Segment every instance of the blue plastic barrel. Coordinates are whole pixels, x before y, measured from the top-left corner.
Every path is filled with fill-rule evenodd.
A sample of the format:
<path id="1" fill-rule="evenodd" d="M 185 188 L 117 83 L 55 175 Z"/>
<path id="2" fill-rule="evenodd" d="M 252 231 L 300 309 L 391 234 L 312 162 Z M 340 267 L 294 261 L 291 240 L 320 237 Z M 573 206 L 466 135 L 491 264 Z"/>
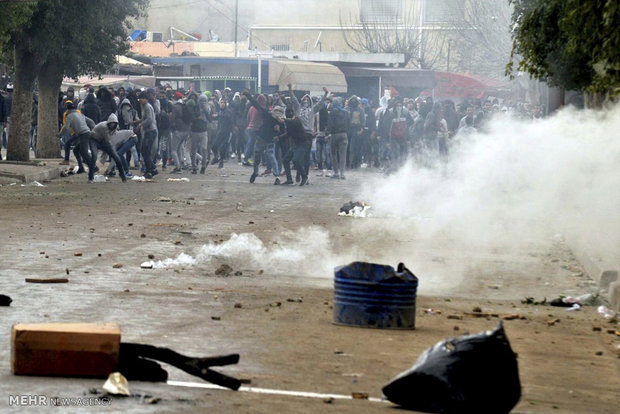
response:
<path id="1" fill-rule="evenodd" d="M 363 262 L 355 262 L 335 269 L 334 290 L 334 324 L 369 328 L 392 329 L 415 329 L 415 313 L 418 278 L 400 263 L 397 270 L 390 266 Z"/>

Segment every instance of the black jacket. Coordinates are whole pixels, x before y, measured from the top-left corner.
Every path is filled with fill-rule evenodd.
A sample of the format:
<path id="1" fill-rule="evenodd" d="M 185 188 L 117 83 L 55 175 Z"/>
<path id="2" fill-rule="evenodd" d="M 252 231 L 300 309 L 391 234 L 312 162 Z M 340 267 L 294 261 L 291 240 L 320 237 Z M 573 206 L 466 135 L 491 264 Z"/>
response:
<path id="1" fill-rule="evenodd" d="M 348 133 L 350 120 L 349 119 L 349 113 L 345 110 L 341 108 L 332 108 L 329 114 L 328 123 L 326 132 L 329 134 Z"/>
<path id="2" fill-rule="evenodd" d="M 104 120 L 101 116 L 101 111 L 99 107 L 93 94 L 88 94 L 83 103 L 81 111 L 85 116 L 93 120 L 97 124 Z"/>

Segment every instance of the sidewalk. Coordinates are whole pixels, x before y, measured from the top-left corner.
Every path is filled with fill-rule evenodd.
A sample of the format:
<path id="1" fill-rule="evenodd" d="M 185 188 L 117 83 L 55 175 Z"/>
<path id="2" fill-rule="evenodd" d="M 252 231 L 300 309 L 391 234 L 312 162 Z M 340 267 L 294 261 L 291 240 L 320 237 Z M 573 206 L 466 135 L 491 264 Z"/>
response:
<path id="1" fill-rule="evenodd" d="M 39 181 L 52 180 L 60 177 L 61 172 L 65 166 L 58 165 L 62 159 L 58 159 L 32 160 L 27 162 L 7 161 L 0 161 L 0 184 L 5 185 L 15 183 L 29 183 L 35 181 Z"/>

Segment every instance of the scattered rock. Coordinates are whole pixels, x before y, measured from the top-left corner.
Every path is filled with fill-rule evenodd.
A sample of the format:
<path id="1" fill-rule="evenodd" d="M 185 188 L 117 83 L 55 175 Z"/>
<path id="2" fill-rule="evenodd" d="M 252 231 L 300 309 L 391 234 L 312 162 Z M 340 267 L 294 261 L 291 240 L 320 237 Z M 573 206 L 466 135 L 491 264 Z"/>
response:
<path id="1" fill-rule="evenodd" d="M 335 400 L 331 397 L 328 398 L 323 400 L 324 403 L 328 404 L 332 404 L 334 401 Z"/>
<path id="2" fill-rule="evenodd" d="M 233 274 L 236 276 L 241 276 L 244 274 L 240 271 L 237 271 Z"/>
<path id="3" fill-rule="evenodd" d="M 251 384 L 252 382 L 252 380 L 248 378 L 240 378 L 239 381 L 240 383 L 245 384 Z"/>
<path id="4" fill-rule="evenodd" d="M 68 276 L 70 273 L 70 269 L 68 268 L 66 268 L 65 271 Z"/>
<path id="5" fill-rule="evenodd" d="M 272 303 L 268 306 L 273 307 L 281 307 L 282 303 L 280 302 L 275 302 L 273 303 Z"/>
<path id="6" fill-rule="evenodd" d="M 449 315 L 448 314 L 447 319 L 458 320 L 462 320 L 463 318 L 462 316 L 458 315 Z"/>
<path id="7" fill-rule="evenodd" d="M 602 356 L 603 354 L 603 352 L 602 351 L 598 351 L 594 354 L 597 356 Z"/>
<path id="8" fill-rule="evenodd" d="M 124 291 L 125 293 L 129 293 L 131 291 L 129 289 L 125 289 Z"/>
<path id="9" fill-rule="evenodd" d="M 46 252 L 42 251 L 38 254 L 45 255 L 45 253 Z"/>
<path id="10" fill-rule="evenodd" d="M 600 327 L 594 327 L 593 326 L 592 331 L 599 332 L 603 331 L 602 330 L 602 328 Z"/>
<path id="11" fill-rule="evenodd" d="M 251 224 L 255 224 L 254 221 L 248 221 L 250 222 L 247 224 L 253 225 Z"/>
<path id="12" fill-rule="evenodd" d="M 262 275 L 264 272 L 261 268 L 258 272 L 258 275 Z"/>
<path id="13" fill-rule="evenodd" d="M 352 392 L 352 398 L 355 399 L 362 399 L 366 400 L 369 399 L 369 395 L 368 393 Z"/>
<path id="14" fill-rule="evenodd" d="M 182 245 L 182 241 L 180 240 L 175 240 L 174 243 L 176 245 Z"/>
<path id="15" fill-rule="evenodd" d="M 222 264 L 215 272 L 216 275 L 223 276 L 228 276 L 232 273 L 233 269 L 228 265 L 226 264 Z"/>
<path id="16" fill-rule="evenodd" d="M 146 238 L 146 234 L 143 233 L 139 236 L 142 238 Z"/>
<path id="17" fill-rule="evenodd" d="M 555 319 L 547 321 L 547 325 L 549 326 L 553 326 L 557 323 L 559 323 L 562 321 L 559 319 Z"/>
<path id="18" fill-rule="evenodd" d="M 454 326 L 453 329 L 455 331 L 459 331 L 460 330 L 459 326 Z"/>
<path id="19" fill-rule="evenodd" d="M 298 297 L 299 298 L 289 298 L 288 297 L 287 302 L 296 303 L 301 303 L 303 302 L 302 298 Z"/>
<path id="20" fill-rule="evenodd" d="M 221 317 L 217 316 L 212 316 L 211 319 L 216 321 L 220 321 L 221 319 Z"/>
<path id="21" fill-rule="evenodd" d="M 82 255 L 82 253 L 80 252 L 74 252 L 74 256 L 79 257 L 83 256 Z"/>
<path id="22" fill-rule="evenodd" d="M 156 257 L 152 254 L 148 254 L 148 256 L 147 257 L 152 260 L 153 259 Z"/>
<path id="23" fill-rule="evenodd" d="M 235 303 L 234 306 L 234 308 L 238 308 L 238 309 L 243 307 L 242 303 Z"/>
<path id="24" fill-rule="evenodd" d="M 157 199 L 157 201 L 162 202 L 171 202 L 172 200 L 170 198 L 161 196 Z M 142 213 L 142 210 L 141 211 Z"/>
<path id="25" fill-rule="evenodd" d="M 112 267 L 116 269 L 119 269 L 123 267 L 123 265 L 118 263 L 117 263 L 112 266 Z"/>
<path id="26" fill-rule="evenodd" d="M 479 307 L 477 306 L 473 308 L 472 311 L 472 312 L 477 313 L 481 313 L 482 311 L 483 310 Z"/>

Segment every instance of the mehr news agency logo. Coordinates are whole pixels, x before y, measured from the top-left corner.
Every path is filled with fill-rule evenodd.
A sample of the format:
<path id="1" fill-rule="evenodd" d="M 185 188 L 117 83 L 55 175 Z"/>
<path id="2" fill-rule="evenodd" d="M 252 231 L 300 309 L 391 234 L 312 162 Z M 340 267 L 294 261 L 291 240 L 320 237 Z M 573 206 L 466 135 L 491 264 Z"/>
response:
<path id="1" fill-rule="evenodd" d="M 9 406 L 109 406 L 111 403 L 111 398 L 107 397 L 59 397 L 61 396 L 50 397 L 43 395 L 9 395 L 8 402 Z"/>

